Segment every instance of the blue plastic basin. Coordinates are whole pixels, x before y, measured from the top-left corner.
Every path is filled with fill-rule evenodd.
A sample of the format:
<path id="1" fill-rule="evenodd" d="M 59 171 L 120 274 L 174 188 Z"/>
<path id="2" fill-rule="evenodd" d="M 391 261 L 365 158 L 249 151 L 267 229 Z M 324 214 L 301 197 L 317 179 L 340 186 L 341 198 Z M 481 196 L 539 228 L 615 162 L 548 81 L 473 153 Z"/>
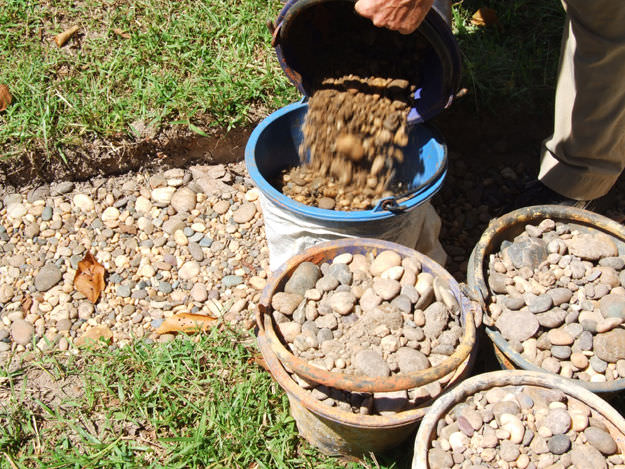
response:
<path id="1" fill-rule="evenodd" d="M 263 195 L 273 203 L 300 216 L 320 221 L 354 223 L 388 219 L 406 211 L 416 208 L 431 198 L 441 187 L 447 172 L 447 148 L 441 137 L 430 125 L 422 124 L 409 126 L 409 142 L 405 150 L 404 162 L 396 166 L 396 181 L 403 182 L 406 190 L 419 189 L 404 201 L 398 201 L 400 210 L 392 212 L 381 208 L 380 204 L 371 210 L 351 211 L 326 210 L 302 204 L 284 195 L 269 182 L 285 168 L 300 165 L 298 149 L 303 137 L 301 128 L 307 111 L 307 103 L 293 103 L 267 116 L 255 129 L 248 140 L 245 151 L 245 161 L 250 176 Z"/>

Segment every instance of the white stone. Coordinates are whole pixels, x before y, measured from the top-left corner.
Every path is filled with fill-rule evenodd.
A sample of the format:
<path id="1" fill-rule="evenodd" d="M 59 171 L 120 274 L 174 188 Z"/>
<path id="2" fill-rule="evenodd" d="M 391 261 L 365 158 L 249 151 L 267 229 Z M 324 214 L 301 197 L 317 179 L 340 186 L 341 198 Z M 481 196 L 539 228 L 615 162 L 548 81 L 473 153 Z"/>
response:
<path id="1" fill-rule="evenodd" d="M 245 199 L 250 202 L 252 202 L 258 199 L 260 192 L 258 188 L 253 188 L 249 190 L 248 190 L 245 195 Z"/>
<path id="2" fill-rule="evenodd" d="M 502 428 L 510 433 L 510 439 L 512 443 L 518 444 L 522 442 L 525 431 L 525 427 L 521 421 L 516 415 L 508 414 L 505 413 L 500 416 L 500 420 Z"/>
<path id="3" fill-rule="evenodd" d="M 353 259 L 353 255 L 350 253 L 344 253 L 335 257 L 332 263 L 335 264 L 350 264 Z"/>
<path id="4" fill-rule="evenodd" d="M 109 206 L 111 207 L 108 207 L 103 211 L 101 216 L 102 222 L 108 225 L 118 221 L 120 214 L 119 210 L 113 206 Z"/>
<path id="5" fill-rule="evenodd" d="M 49 318 L 55 321 L 59 321 L 67 319 L 69 319 L 69 313 L 65 306 L 58 306 L 52 310 L 49 315 Z"/>
<path id="6" fill-rule="evenodd" d="M 139 196 L 135 202 L 135 208 L 136 212 L 144 214 L 145 213 L 149 213 L 152 208 L 152 204 L 150 200 L 147 198 L 143 196 Z"/>
<path id="7" fill-rule="evenodd" d="M 449 443 L 451 447 L 454 451 L 464 451 L 466 448 L 469 440 L 465 434 L 459 431 L 452 433 L 449 437 Z"/>
<path id="8" fill-rule="evenodd" d="M 191 229 L 195 231 L 196 232 L 204 233 L 206 231 L 206 227 L 203 223 L 197 222 L 196 222 L 191 225 Z"/>
<path id="9" fill-rule="evenodd" d="M 180 246 L 184 246 L 188 245 L 188 239 L 182 230 L 176 230 L 174 233 L 173 237 L 176 244 Z"/>
<path id="10" fill-rule="evenodd" d="M 189 261 L 184 263 L 181 267 L 178 272 L 179 277 L 184 280 L 189 280 L 195 277 L 199 274 L 200 270 L 200 265 L 195 261 Z"/>
<path id="11" fill-rule="evenodd" d="M 139 268 L 138 272 L 137 272 L 139 276 L 148 278 L 152 278 L 155 274 L 155 269 L 149 264 L 145 264 Z"/>
<path id="12" fill-rule="evenodd" d="M 94 202 L 88 195 L 78 193 L 73 198 L 73 203 L 76 207 L 84 212 L 89 212 L 94 210 L 95 206 Z"/>
<path id="13" fill-rule="evenodd" d="M 322 291 L 319 290 L 315 288 L 311 289 L 310 289 L 305 292 L 305 298 L 310 300 L 317 301 L 321 299 L 322 295 Z"/>
<path id="14" fill-rule="evenodd" d="M 399 280 L 402 276 L 404 272 L 404 268 L 401 266 L 394 266 L 385 270 L 381 275 L 382 278 L 395 280 Z"/>
<path id="15" fill-rule="evenodd" d="M 262 278 L 258 276 L 252 276 L 249 280 L 249 285 L 253 288 L 257 290 L 261 290 L 265 287 L 267 282 L 266 279 Z"/>
<path id="16" fill-rule="evenodd" d="M 19 221 L 25 216 L 27 212 L 27 208 L 21 203 L 11 203 L 7 208 L 7 217 L 12 221 Z"/>
<path id="17" fill-rule="evenodd" d="M 392 335 L 388 335 L 388 336 L 381 338 L 380 345 L 383 351 L 390 353 L 397 351 L 399 347 L 399 342 L 398 338 Z"/>
<path id="18" fill-rule="evenodd" d="M 173 187 L 158 187 L 160 188 L 153 189 L 151 193 L 151 197 L 153 201 L 160 205 L 167 205 L 170 203 L 174 193 L 177 190 Z"/>

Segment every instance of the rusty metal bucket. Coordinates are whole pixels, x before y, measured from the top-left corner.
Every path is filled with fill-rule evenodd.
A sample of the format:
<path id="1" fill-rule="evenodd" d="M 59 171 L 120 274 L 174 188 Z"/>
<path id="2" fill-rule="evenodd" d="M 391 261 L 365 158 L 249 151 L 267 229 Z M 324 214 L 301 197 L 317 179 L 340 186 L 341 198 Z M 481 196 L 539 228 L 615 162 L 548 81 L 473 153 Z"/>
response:
<path id="1" fill-rule="evenodd" d="M 413 250 L 397 244 L 373 239 L 348 239 L 323 243 L 293 258 L 273 275 L 264 291 L 259 304 L 257 320 L 259 330 L 258 344 L 272 375 L 288 395 L 292 414 L 302 435 L 325 454 L 349 456 L 359 458 L 372 452 L 382 452 L 400 444 L 409 437 L 429 408 L 431 401 L 425 401 L 421 406 L 387 416 L 354 414 L 328 405 L 314 398 L 297 384 L 286 370 L 293 372 L 307 380 L 345 391 L 377 392 L 413 388 L 427 384 L 448 375 L 447 389 L 465 378 L 470 371 L 477 351 L 474 315 L 476 306 L 461 293 L 458 285 L 440 265 Z M 450 288 L 460 304 L 466 333 L 455 355 L 438 366 L 416 373 L 386 378 L 374 378 L 333 373 L 309 366 L 307 362 L 294 356 L 285 348 L 276 332 L 271 315 L 271 298 L 275 292 L 282 288 L 296 267 L 303 262 L 321 263 L 345 252 L 356 254 L 377 253 L 386 250 L 394 250 L 404 257 L 417 256 L 422 262 L 424 270 L 450 281 Z"/>
<path id="2" fill-rule="evenodd" d="M 467 270 L 467 280 L 472 299 L 482 302 L 485 331 L 491 342 L 497 359 L 503 369 L 521 369 L 540 372 L 547 372 L 531 362 L 515 351 L 494 326 L 487 315 L 491 297 L 486 280 L 486 272 L 489 256 L 497 252 L 502 242 L 513 238 L 523 232 L 525 225 L 531 223 L 535 224 L 547 218 L 571 224 L 581 232 L 599 232 L 609 235 L 618 247 L 619 255 L 625 254 L 625 226 L 599 214 L 578 208 L 553 205 L 520 208 L 491 221 L 471 253 Z M 625 379 L 621 379 L 602 383 L 585 382 L 580 380 L 568 379 L 569 383 L 576 383 L 590 391 L 601 394 L 606 398 L 610 398 L 612 393 L 625 389 Z"/>
<path id="3" fill-rule="evenodd" d="M 388 416 L 354 414 L 325 404 L 314 398 L 295 382 L 272 350 L 263 330 L 259 330 L 258 343 L 260 350 L 273 377 L 286 392 L 289 399 L 291 414 L 295 420 L 300 433 L 306 440 L 325 454 L 333 456 L 344 456 L 350 458 L 359 459 L 371 453 L 383 452 L 401 444 L 411 436 L 422 418 L 428 413 L 432 401 L 425 402 L 422 406 L 404 411 Z M 471 371 L 477 349 L 475 349 L 464 363 L 455 371 L 448 384 L 450 387 L 463 380 Z"/>
<path id="4" fill-rule="evenodd" d="M 428 450 L 432 441 L 436 435 L 437 422 L 443 418 L 453 406 L 478 392 L 484 391 L 495 387 L 510 386 L 529 386 L 550 389 L 557 389 L 563 391 L 567 396 L 583 403 L 601 415 L 611 435 L 617 444 L 620 453 L 625 452 L 625 420 L 618 411 L 601 398 L 583 387 L 571 382 L 571 380 L 543 372 L 513 371 L 496 371 L 475 376 L 466 380 L 436 400 L 422 421 L 416 436 L 413 456 L 412 469 L 428 469 Z"/>

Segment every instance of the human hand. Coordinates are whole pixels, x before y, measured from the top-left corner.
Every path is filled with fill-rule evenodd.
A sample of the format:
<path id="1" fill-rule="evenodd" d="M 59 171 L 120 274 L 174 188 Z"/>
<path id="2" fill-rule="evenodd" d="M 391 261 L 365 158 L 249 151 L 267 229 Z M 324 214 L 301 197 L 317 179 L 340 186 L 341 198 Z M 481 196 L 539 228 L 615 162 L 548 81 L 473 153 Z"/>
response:
<path id="1" fill-rule="evenodd" d="M 416 30 L 423 20 L 432 6 L 434 0 L 358 0 L 355 5 L 356 12 L 362 16 L 371 19 L 374 25 L 380 27 L 385 27 L 389 29 L 398 31 L 403 34 L 409 34 Z"/>

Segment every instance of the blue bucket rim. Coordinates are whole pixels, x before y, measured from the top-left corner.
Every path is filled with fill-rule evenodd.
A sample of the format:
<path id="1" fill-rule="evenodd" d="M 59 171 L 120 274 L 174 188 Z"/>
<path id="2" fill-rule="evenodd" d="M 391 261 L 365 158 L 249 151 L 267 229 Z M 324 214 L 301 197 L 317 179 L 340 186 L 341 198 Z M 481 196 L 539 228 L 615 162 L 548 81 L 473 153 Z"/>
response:
<path id="1" fill-rule="evenodd" d="M 382 209 L 378 209 L 351 211 L 342 211 L 323 209 L 303 204 L 288 197 L 275 188 L 260 172 L 255 160 L 254 151 L 260 136 L 271 123 L 280 117 L 303 107 L 308 107 L 306 102 L 296 102 L 283 107 L 273 112 L 259 123 L 249 137 L 245 150 L 245 163 L 250 177 L 265 197 L 278 206 L 304 217 L 321 221 L 354 222 L 378 221 L 391 218 L 399 214 L 395 212 Z M 448 153 L 447 146 L 440 134 L 432 125 L 424 123 L 419 125 L 429 130 L 440 146 L 443 152 L 443 159 L 444 168 L 430 186 L 425 188 L 406 200 L 398 204 L 401 210 L 400 214 L 415 208 L 432 198 L 441 188 L 447 173 L 447 161 Z"/>

